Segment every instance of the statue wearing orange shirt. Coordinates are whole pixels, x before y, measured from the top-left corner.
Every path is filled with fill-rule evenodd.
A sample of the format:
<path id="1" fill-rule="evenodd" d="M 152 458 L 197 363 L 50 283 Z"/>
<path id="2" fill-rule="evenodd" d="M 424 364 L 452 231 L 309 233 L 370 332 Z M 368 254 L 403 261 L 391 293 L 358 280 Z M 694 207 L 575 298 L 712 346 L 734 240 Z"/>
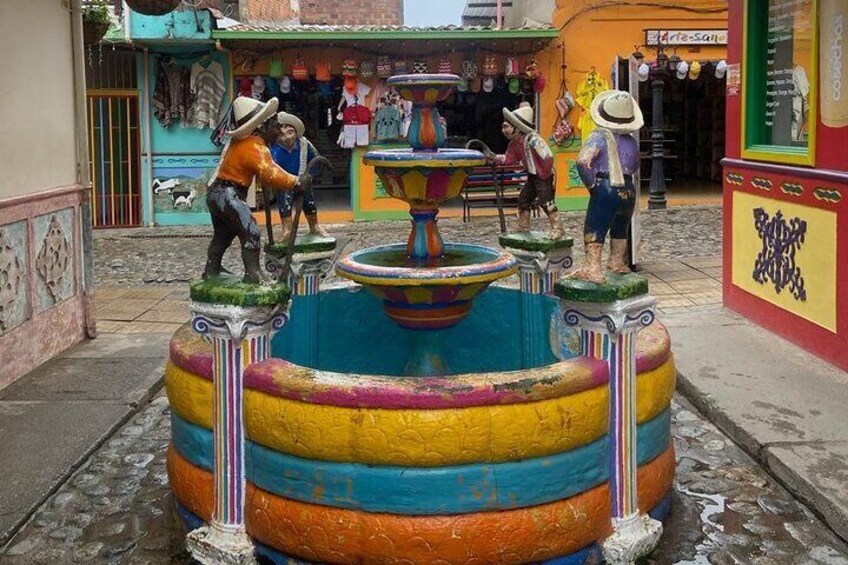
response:
<path id="1" fill-rule="evenodd" d="M 225 271 L 222 265 L 223 256 L 235 237 L 239 238 L 245 271 L 244 282 L 261 283 L 268 279 L 260 268 L 260 230 L 246 201 L 248 191 L 255 177 L 265 188 L 277 191 L 301 190 L 311 184 L 313 178 L 307 173 L 299 177 L 289 174 L 273 162 L 269 147 L 280 135 L 280 126 L 276 118 L 277 100 L 273 99 L 266 103 L 240 96 L 233 102 L 229 135 L 230 139 L 223 151 L 220 163 L 209 185 L 207 193 L 207 203 L 211 215 L 214 232 L 208 250 L 203 278 L 220 274 Z"/>

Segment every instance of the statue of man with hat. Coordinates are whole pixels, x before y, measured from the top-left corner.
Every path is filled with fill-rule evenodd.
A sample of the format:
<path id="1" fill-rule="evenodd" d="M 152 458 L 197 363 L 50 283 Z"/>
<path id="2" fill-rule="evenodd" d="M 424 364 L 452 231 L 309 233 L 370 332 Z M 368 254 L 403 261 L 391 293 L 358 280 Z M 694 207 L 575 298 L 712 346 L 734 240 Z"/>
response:
<path id="1" fill-rule="evenodd" d="M 307 172 L 299 177 L 287 172 L 274 163 L 269 147 L 280 135 L 280 125 L 276 118 L 277 102 L 276 97 L 265 103 L 248 97 L 240 96 L 235 99 L 225 120 L 229 140 L 225 146 L 218 167 L 210 180 L 207 199 L 214 231 L 208 250 L 203 278 L 219 275 L 226 270 L 222 266 L 223 255 L 235 237 L 239 238 L 245 271 L 244 282 L 261 283 L 267 280 L 260 266 L 260 230 L 246 201 L 249 188 L 256 178 L 266 189 L 285 192 L 304 189 L 311 185 L 312 178 Z"/>
<path id="2" fill-rule="evenodd" d="M 617 273 L 625 274 L 630 272 L 627 259 L 627 238 L 636 198 L 633 177 L 639 166 L 639 146 L 632 134 L 639 131 L 643 125 L 643 117 L 638 104 L 627 91 L 610 90 L 598 94 L 591 104 L 590 114 L 597 126 L 579 152 L 576 163 L 578 174 L 591 193 L 584 224 L 585 265 L 566 277 L 572 279 L 584 280 L 600 284 L 606 283 L 606 276 L 601 267 L 601 258 L 606 234 L 610 235 L 610 251 L 607 269 Z"/>
<path id="3" fill-rule="evenodd" d="M 291 174 L 300 175 L 307 173 L 307 165 L 320 155 L 311 142 L 304 136 L 305 127 L 302 121 L 293 114 L 285 112 L 278 112 L 277 119 L 281 128 L 281 134 L 277 141 L 271 145 L 271 153 L 275 163 Z M 304 190 L 303 199 L 303 210 L 308 222 L 310 233 L 324 237 L 330 236 L 318 223 L 317 210 L 313 191 L 310 187 Z M 292 226 L 292 212 L 293 194 L 289 192 L 284 192 L 278 196 L 277 201 L 282 227 L 282 241 L 288 241 Z M 311 169 L 309 174 L 316 174 Z"/>
<path id="4" fill-rule="evenodd" d="M 553 155 L 547 143 L 534 128 L 534 113 L 532 108 L 527 102 L 522 102 L 517 110 L 503 109 L 504 121 L 502 125 L 502 133 L 510 141 L 505 154 L 497 155 L 490 151 L 484 151 L 488 162 L 500 165 L 513 165 L 522 162 L 527 172 L 527 182 L 520 192 L 518 202 L 518 232 L 529 232 L 531 220 L 530 215 L 534 200 L 538 201 L 540 207 L 545 211 L 551 226 L 548 237 L 552 239 L 560 239 L 566 236 L 555 201 L 555 194 L 553 164 Z"/>

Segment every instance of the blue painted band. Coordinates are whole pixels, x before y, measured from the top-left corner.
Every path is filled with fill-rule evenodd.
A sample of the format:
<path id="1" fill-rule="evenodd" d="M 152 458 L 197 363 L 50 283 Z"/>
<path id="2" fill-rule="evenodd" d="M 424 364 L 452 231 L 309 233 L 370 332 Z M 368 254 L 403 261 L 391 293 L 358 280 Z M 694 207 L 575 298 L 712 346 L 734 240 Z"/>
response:
<path id="1" fill-rule="evenodd" d="M 544 561 L 539 565 L 588 565 L 603 562 L 601 548 L 597 544 L 593 544 L 571 554 Z M 256 542 L 256 554 L 263 557 L 273 565 L 313 565 L 308 562 L 294 558 L 289 557 L 274 549 L 261 543 Z M 178 513 L 186 530 L 190 531 L 205 525 L 202 520 L 178 503 L 176 503 Z M 667 494 L 660 503 L 649 512 L 652 518 L 663 521 L 669 512 L 671 500 L 671 494 Z"/>
<path id="2" fill-rule="evenodd" d="M 375 466 L 304 459 L 277 452 L 249 441 L 245 445 L 247 479 L 259 488 L 279 496 L 308 503 L 369 512 L 408 515 L 435 515 L 472 513 L 534 506 L 571 497 L 608 481 L 609 438 L 605 436 L 589 444 L 554 456 L 495 464 L 475 464 L 445 467 L 419 468 Z M 172 441 L 179 454 L 195 465 L 207 470 L 212 468 L 212 432 L 188 423 L 172 413 Z M 670 408 L 638 427 L 638 465 L 644 465 L 668 449 L 670 438 Z"/>

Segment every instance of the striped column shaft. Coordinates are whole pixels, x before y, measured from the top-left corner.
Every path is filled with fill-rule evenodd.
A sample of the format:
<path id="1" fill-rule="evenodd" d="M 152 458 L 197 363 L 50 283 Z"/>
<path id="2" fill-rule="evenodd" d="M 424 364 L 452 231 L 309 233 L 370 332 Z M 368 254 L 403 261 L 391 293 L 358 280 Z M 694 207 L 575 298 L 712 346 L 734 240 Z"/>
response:
<path id="1" fill-rule="evenodd" d="M 622 332 L 611 343 L 609 359 L 610 415 L 609 433 L 610 441 L 610 486 L 612 519 L 625 518 L 636 514 L 638 510 L 636 495 L 636 486 L 637 460 L 636 456 L 635 369 L 635 332 Z"/>
<path id="2" fill-rule="evenodd" d="M 294 295 L 299 296 L 306 296 L 315 295 L 319 293 L 321 279 L 318 273 L 310 273 L 297 277 L 292 277 L 291 285 Z"/>
<path id="3" fill-rule="evenodd" d="M 214 393 L 213 416 L 214 452 L 214 480 L 215 500 L 212 522 L 224 526 L 244 526 L 245 480 L 244 451 L 243 380 L 245 367 L 265 359 L 270 355 L 268 333 L 249 336 L 240 342 L 227 337 L 217 336 L 213 338 L 213 381 Z"/>

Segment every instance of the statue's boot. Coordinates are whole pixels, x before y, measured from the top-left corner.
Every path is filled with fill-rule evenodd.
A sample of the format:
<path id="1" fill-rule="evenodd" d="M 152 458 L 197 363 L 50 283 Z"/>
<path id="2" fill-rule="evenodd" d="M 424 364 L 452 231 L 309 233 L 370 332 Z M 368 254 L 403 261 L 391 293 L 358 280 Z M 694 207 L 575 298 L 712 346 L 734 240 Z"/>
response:
<path id="1" fill-rule="evenodd" d="M 531 212 L 528 210 L 518 210 L 518 221 L 516 231 L 519 232 L 529 232 L 531 229 Z"/>
<path id="2" fill-rule="evenodd" d="M 281 216 L 281 229 L 282 227 L 281 236 L 281 242 L 285 243 L 289 240 L 293 223 L 291 215 L 287 216 Z"/>
<path id="3" fill-rule="evenodd" d="M 259 284 L 269 284 L 273 283 L 273 279 L 266 273 L 262 269 L 260 263 L 260 249 L 242 249 L 241 253 L 245 269 L 244 282 Z"/>
<path id="4" fill-rule="evenodd" d="M 223 272 L 229 273 L 222 265 L 223 256 L 228 246 L 217 242 L 214 239 L 210 244 L 207 255 L 207 260 L 202 277 L 204 279 L 214 276 L 220 275 Z"/>
<path id="5" fill-rule="evenodd" d="M 307 219 L 310 233 L 323 237 L 330 237 L 329 233 L 318 223 L 317 213 L 313 214 L 306 214 Z"/>
<path id="6" fill-rule="evenodd" d="M 551 227 L 548 233 L 548 238 L 556 240 L 557 239 L 561 239 L 565 237 L 565 230 L 560 217 L 559 216 L 559 212 L 555 210 L 549 213 L 548 217 Z"/>
<path id="7" fill-rule="evenodd" d="M 608 269 L 613 272 L 621 274 L 626 274 L 632 272 L 628 265 L 626 254 L 627 254 L 627 239 L 610 239 L 611 243 L 610 254 L 608 260 Z"/>
<path id="8" fill-rule="evenodd" d="M 565 279 L 582 280 L 602 284 L 606 283 L 606 278 L 601 268 L 601 258 L 603 247 L 603 243 L 587 243 L 585 246 L 585 263 L 581 268 L 567 275 Z"/>

